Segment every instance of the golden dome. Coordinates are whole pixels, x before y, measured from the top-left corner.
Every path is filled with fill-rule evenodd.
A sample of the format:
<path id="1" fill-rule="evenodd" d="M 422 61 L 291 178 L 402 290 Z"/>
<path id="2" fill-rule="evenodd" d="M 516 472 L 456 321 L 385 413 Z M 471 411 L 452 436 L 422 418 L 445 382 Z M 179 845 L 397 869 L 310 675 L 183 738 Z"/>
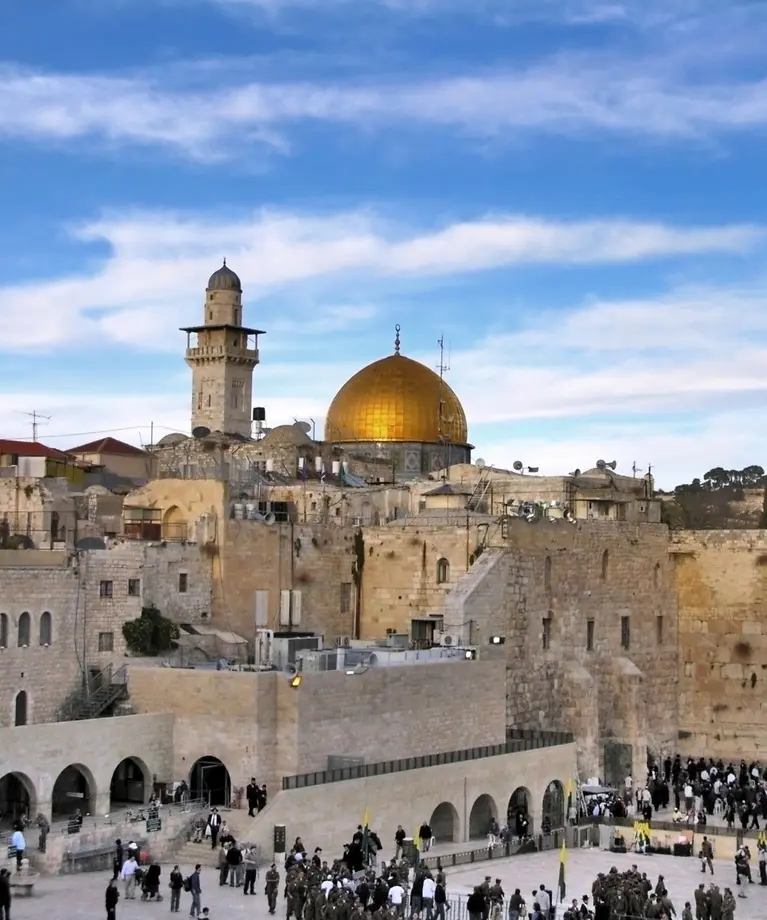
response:
<path id="1" fill-rule="evenodd" d="M 435 372 L 418 362 L 396 353 L 361 369 L 342 387 L 333 400 L 326 416 L 325 440 L 338 443 L 361 442 L 399 442 L 468 444 L 466 415 L 455 393 Z M 440 400 L 442 408 L 440 425 Z"/>

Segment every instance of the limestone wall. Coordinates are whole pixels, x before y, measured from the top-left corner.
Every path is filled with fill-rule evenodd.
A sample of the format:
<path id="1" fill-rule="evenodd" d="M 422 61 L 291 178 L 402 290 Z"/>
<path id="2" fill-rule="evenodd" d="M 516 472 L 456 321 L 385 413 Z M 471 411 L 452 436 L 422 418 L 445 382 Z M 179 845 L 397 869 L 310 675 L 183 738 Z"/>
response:
<path id="1" fill-rule="evenodd" d="M 383 841 L 385 859 L 392 857 L 392 843 L 397 826 L 400 822 L 409 834 L 415 833 L 423 820 L 433 820 L 439 806 L 441 816 L 452 814 L 454 841 L 466 841 L 486 826 L 485 816 L 491 813 L 504 823 L 511 795 L 521 786 L 528 791 L 528 803 L 534 829 L 540 827 L 544 794 L 550 783 L 556 780 L 565 788 L 575 769 L 574 745 L 563 745 L 447 765 L 340 782 L 280 792 L 269 807 L 248 827 L 248 835 L 266 852 L 271 852 L 274 824 L 285 824 L 287 840 L 300 835 L 308 848 L 321 846 L 330 860 L 339 854 L 368 809 L 371 825 Z"/>
<path id="2" fill-rule="evenodd" d="M 765 688 L 767 679 L 767 531 L 734 531 L 676 533 L 671 547 L 676 571 L 676 592 L 679 614 L 679 664 L 680 748 L 684 753 L 739 758 L 762 757 L 767 745 Z"/>
<path id="3" fill-rule="evenodd" d="M 136 712 L 172 711 L 176 720 L 175 771 L 180 776 L 188 774 L 196 759 L 213 753 L 227 765 L 234 786 L 243 785 L 254 775 L 272 788 L 284 775 L 327 769 L 329 755 L 357 757 L 368 763 L 505 741 L 503 661 L 448 662 L 387 668 L 374 668 L 356 677 L 337 672 L 305 674 L 300 688 L 294 690 L 283 674 L 159 668 L 136 666 L 130 668 L 130 697 Z"/>

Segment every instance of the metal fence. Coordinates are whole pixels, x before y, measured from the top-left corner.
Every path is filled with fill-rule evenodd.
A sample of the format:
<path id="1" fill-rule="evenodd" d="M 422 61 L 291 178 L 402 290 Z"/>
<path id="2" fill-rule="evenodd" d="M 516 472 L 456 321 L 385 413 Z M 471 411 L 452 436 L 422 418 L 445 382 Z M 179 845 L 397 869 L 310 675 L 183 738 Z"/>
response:
<path id="1" fill-rule="evenodd" d="M 559 849 L 564 839 L 565 828 L 554 830 L 551 834 L 535 836 L 524 843 L 518 838 L 513 838 L 510 842 L 492 847 L 486 846 L 480 846 L 467 850 L 436 856 L 431 856 L 426 853 L 421 855 L 420 862 L 432 870 L 436 870 L 440 867 L 445 868 L 468 865 L 478 862 L 484 862 L 537 852 Z M 448 920 L 455 920 L 452 916 Z"/>
<path id="2" fill-rule="evenodd" d="M 475 760 L 572 743 L 573 737 L 572 733 L 525 730 L 508 730 L 506 743 L 387 761 L 283 777 L 282 788 L 287 790 L 350 780 L 359 779 Z"/>

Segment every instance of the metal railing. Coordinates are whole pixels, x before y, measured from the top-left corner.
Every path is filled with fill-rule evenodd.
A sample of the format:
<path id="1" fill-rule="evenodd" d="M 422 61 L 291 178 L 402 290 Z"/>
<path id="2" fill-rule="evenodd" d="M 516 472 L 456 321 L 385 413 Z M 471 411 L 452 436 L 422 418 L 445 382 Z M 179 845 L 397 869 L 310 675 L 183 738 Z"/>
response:
<path id="1" fill-rule="evenodd" d="M 501 859 L 518 855 L 525 855 L 533 851 L 533 844 L 536 852 L 558 849 L 561 845 L 565 833 L 564 829 L 558 829 L 547 835 L 537 835 L 524 841 L 514 838 L 508 842 L 491 847 L 487 845 L 479 845 L 469 849 L 447 854 L 430 856 L 428 851 L 420 856 L 420 863 L 435 871 L 440 867 L 445 868 Z"/>
<path id="2" fill-rule="evenodd" d="M 431 754 L 348 767 L 336 770 L 327 770 L 283 777 L 282 788 L 287 790 L 350 780 L 360 779 L 432 767 L 482 759 L 572 743 L 574 736 L 570 733 L 511 729 L 507 731 L 507 741 L 503 743 L 441 753 Z"/>

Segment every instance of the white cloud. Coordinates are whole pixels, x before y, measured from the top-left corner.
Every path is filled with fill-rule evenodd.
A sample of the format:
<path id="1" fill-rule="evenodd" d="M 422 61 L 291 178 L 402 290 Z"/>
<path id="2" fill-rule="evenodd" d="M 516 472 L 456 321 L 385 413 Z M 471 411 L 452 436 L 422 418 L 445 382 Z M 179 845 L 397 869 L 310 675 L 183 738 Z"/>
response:
<path id="1" fill-rule="evenodd" d="M 73 231 L 82 243 L 106 243 L 110 251 L 103 264 L 90 274 L 0 287 L 0 319 L 4 333 L 0 348 L 5 350 L 45 348 L 74 341 L 110 341 L 174 350 L 179 326 L 196 321 L 205 281 L 224 253 L 241 276 L 249 302 L 300 284 L 334 281 L 333 300 L 345 277 L 365 278 L 366 286 L 394 283 L 394 279 L 462 274 L 509 266 L 544 263 L 570 265 L 641 262 L 653 259 L 717 253 L 739 253 L 754 250 L 764 239 L 763 229 L 749 226 L 679 227 L 623 220 L 557 221 L 517 215 L 500 215 L 428 230 L 385 221 L 368 212 L 351 212 L 320 217 L 264 211 L 236 220 L 149 213 L 104 219 Z M 275 317 L 285 330 L 303 323 L 307 334 L 324 325 L 336 332 L 354 327 L 357 322 L 371 318 L 372 302 L 352 304 L 313 296 L 296 301 L 286 297 Z M 260 310 L 249 314 L 251 323 L 265 322 Z"/>
<path id="2" fill-rule="evenodd" d="M 384 131 L 394 126 L 429 129 L 440 128 L 476 138 L 519 141 L 520 131 L 588 136 L 594 131 L 672 139 L 702 139 L 721 132 L 758 130 L 767 126 L 767 81 L 760 79 L 688 79 L 659 60 L 623 60 L 577 55 L 542 60 L 525 69 L 508 69 L 429 79 L 376 78 L 343 83 L 247 81 L 238 67 L 227 80 L 223 73 L 209 72 L 206 89 L 190 88 L 184 66 L 137 76 L 41 73 L 8 66 L 0 70 L 0 137 L 26 141 L 67 143 L 87 139 L 118 148 L 129 144 L 159 146 L 187 158 L 215 162 L 243 155 L 257 146 L 285 154 L 292 146 L 293 130 L 308 122 Z M 230 143 L 235 132 L 239 143 Z"/>

